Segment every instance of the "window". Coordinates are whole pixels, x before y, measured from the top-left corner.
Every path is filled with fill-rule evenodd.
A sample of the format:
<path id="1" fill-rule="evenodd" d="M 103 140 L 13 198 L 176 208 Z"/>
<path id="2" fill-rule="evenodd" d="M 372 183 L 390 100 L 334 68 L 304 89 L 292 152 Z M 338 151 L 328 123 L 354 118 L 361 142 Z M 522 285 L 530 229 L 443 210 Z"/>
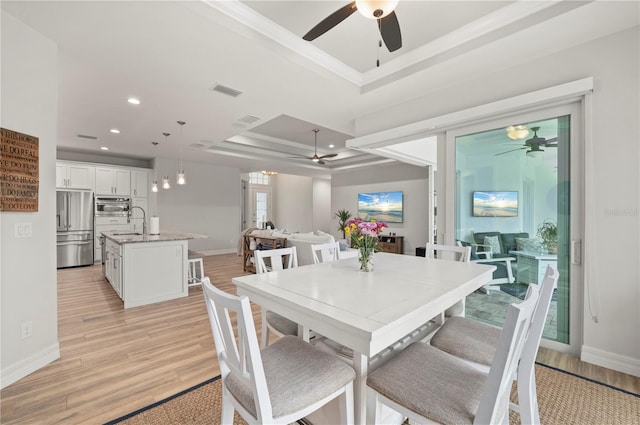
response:
<path id="1" fill-rule="evenodd" d="M 265 185 L 269 185 L 270 183 L 270 177 L 260 172 L 254 172 L 250 173 L 250 179 L 249 183 L 252 184 Z"/>

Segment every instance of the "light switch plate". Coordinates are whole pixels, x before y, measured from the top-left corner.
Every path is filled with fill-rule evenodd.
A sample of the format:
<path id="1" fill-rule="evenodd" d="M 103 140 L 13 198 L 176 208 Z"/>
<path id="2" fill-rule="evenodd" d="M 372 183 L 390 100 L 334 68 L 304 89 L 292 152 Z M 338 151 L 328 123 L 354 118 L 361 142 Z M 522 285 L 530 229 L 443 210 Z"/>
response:
<path id="1" fill-rule="evenodd" d="M 32 236 L 32 223 L 16 223 L 14 228 L 15 232 L 15 238 L 31 238 Z"/>

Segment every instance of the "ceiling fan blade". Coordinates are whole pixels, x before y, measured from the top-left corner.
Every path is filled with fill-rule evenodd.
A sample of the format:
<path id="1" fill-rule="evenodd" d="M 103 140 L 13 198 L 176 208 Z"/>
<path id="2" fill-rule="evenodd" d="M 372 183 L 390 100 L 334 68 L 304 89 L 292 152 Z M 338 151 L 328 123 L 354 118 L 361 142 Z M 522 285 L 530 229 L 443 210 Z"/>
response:
<path id="1" fill-rule="evenodd" d="M 392 52 L 402 47 L 402 38 L 398 20 L 394 10 L 390 14 L 378 21 L 379 30 L 383 40 L 388 50 Z"/>
<path id="2" fill-rule="evenodd" d="M 321 165 L 325 165 L 325 161 L 324 161 L 321 159 L 320 158 L 317 162 L 317 164 Z"/>
<path id="3" fill-rule="evenodd" d="M 306 34 L 302 37 L 305 41 L 311 41 L 320 36 L 340 23 L 357 10 L 355 0 L 330 15 L 314 27 Z"/>
<path id="4" fill-rule="evenodd" d="M 330 153 L 332 154 L 328 154 L 319 156 L 320 159 L 330 158 L 335 157 L 339 154 L 336 153 Z"/>
<path id="5" fill-rule="evenodd" d="M 493 155 L 496 156 L 497 156 L 512 152 L 519 150 L 525 149 L 529 149 L 528 148 L 526 145 L 525 147 L 523 147 L 506 151 L 496 154 Z"/>

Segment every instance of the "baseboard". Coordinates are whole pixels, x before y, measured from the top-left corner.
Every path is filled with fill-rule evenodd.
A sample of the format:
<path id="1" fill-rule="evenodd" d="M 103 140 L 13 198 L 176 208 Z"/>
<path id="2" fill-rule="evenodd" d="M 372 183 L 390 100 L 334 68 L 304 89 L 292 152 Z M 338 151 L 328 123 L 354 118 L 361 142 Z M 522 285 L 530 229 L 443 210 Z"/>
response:
<path id="1" fill-rule="evenodd" d="M 623 356 L 583 345 L 581 353 L 581 360 L 590 363 L 635 376 L 640 378 L 640 359 Z"/>
<path id="2" fill-rule="evenodd" d="M 8 367 L 0 372 L 0 388 L 4 388 L 32 373 L 52 362 L 60 358 L 60 351 L 58 341 L 56 343 Z"/>
<path id="3" fill-rule="evenodd" d="M 196 251 L 204 256 L 219 255 L 234 253 L 237 253 L 237 248 L 229 248 L 225 249 L 216 250 Z"/>

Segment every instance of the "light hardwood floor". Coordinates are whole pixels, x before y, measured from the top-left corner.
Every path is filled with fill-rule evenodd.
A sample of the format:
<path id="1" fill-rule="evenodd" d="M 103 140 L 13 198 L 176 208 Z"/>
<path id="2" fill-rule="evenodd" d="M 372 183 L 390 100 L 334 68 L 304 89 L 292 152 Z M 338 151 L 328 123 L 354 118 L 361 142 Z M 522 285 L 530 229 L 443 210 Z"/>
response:
<path id="1" fill-rule="evenodd" d="M 218 366 L 201 288 L 191 287 L 187 298 L 124 310 L 122 303 L 102 276 L 100 265 L 58 271 L 58 300 L 60 359 L 2 390 L 0 424 L 100 424 L 174 394 L 219 374 Z M 577 358 L 541 348 L 538 361 L 634 392 L 640 392 L 640 379 L 579 361 Z M 229 254 L 204 257 L 205 274 L 221 289 L 236 293 L 230 278 L 244 274 L 241 257 Z M 254 306 L 254 317 L 258 333 L 260 329 L 260 310 Z"/>

